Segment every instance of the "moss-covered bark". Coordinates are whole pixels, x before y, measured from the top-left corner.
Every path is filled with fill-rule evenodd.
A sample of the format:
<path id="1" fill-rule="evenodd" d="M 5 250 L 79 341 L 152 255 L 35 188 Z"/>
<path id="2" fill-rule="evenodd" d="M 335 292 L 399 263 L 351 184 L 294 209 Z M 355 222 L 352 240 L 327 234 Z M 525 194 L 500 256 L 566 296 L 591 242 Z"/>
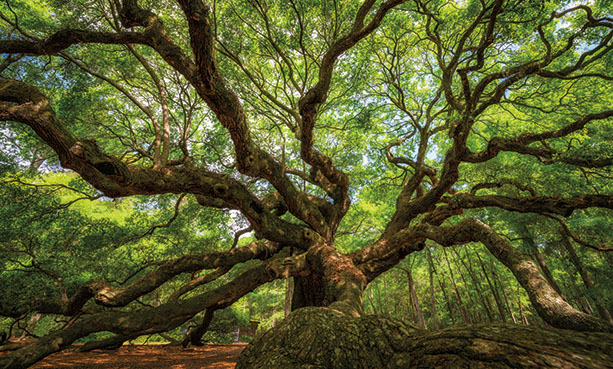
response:
<path id="1" fill-rule="evenodd" d="M 365 368 L 573 368 L 611 368 L 613 361 L 613 333 L 584 333 L 555 329 L 541 329 L 534 327 L 505 324 L 486 324 L 454 327 L 432 332 L 417 329 L 395 319 L 382 316 L 367 316 L 360 318 L 351 318 L 332 309 L 311 307 L 296 310 L 280 325 L 257 338 L 245 349 L 237 365 L 236 369 L 259 368 L 322 368 L 348 369 Z"/>

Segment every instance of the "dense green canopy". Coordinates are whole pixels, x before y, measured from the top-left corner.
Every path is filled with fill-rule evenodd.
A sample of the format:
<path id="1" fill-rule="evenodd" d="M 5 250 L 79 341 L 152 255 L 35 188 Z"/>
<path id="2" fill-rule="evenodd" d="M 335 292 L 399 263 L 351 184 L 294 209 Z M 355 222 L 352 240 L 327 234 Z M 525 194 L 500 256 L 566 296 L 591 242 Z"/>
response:
<path id="1" fill-rule="evenodd" d="M 504 322 L 594 332 L 613 332 L 613 231 L 613 93 L 613 5 L 610 0 L 574 1 L 494 0 L 349 0 L 315 1 L 235 0 L 206 2 L 202 0 L 9 0 L 0 4 L 0 284 L 0 326 L 15 336 L 36 335 L 37 340 L 0 359 L 0 368 L 28 365 L 83 338 L 98 346 L 115 346 L 127 340 L 167 332 L 166 339 L 177 339 L 180 327 L 197 325 L 184 341 L 198 344 L 215 311 L 232 306 L 244 325 L 248 316 L 268 327 L 294 310 L 283 327 L 267 337 L 285 337 L 301 319 L 362 319 L 367 314 L 388 314 L 422 328 L 437 329 L 458 324 Z M 265 339 L 253 345 L 253 351 L 266 346 Z M 595 340 L 613 342 L 609 334 Z"/>

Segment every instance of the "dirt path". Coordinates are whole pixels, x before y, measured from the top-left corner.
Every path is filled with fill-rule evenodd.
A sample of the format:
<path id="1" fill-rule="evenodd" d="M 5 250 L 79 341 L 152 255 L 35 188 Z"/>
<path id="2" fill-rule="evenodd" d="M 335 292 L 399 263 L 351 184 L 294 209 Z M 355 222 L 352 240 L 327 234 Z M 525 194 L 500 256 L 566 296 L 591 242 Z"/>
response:
<path id="1" fill-rule="evenodd" d="M 31 367 L 32 369 L 59 368 L 87 369 L 92 368 L 114 369 L 147 368 L 182 369 L 198 369 L 202 368 L 219 369 L 231 369 L 235 367 L 235 363 L 246 344 L 237 344 L 233 345 L 208 345 L 201 347 L 192 347 L 185 349 L 181 347 L 157 345 L 123 345 L 119 350 L 111 351 L 95 350 L 88 353 L 75 353 L 71 352 L 57 353 L 49 356 L 44 360 Z"/>

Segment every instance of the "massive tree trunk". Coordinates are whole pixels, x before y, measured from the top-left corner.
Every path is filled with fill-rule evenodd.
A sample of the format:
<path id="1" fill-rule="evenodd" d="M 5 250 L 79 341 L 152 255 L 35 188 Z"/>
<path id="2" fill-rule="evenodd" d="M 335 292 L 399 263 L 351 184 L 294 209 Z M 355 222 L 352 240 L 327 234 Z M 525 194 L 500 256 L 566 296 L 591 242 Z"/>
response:
<path id="1" fill-rule="evenodd" d="M 293 295 L 291 301 L 291 309 L 295 310 L 302 307 L 311 306 L 326 306 L 325 297 L 325 289 L 324 282 L 320 274 L 311 274 L 304 277 L 299 276 L 294 278 L 294 284 Z"/>
<path id="2" fill-rule="evenodd" d="M 236 369 L 256 368 L 261 369 L 293 368 L 302 369 L 411 368 L 534 368 L 553 367 L 576 368 L 609 368 L 613 358 L 613 333 L 588 333 L 503 324 L 485 324 L 455 327 L 433 332 L 417 329 L 395 319 L 379 316 L 349 317 L 333 309 L 312 307 L 295 310 L 283 323 L 254 340 L 245 350 L 239 359 Z"/>
<path id="3" fill-rule="evenodd" d="M 606 323 L 574 310 L 559 297 L 538 271 L 537 267 L 527 255 L 511 247 L 488 227 L 475 220 L 470 220 L 456 226 L 453 238 L 468 235 L 482 241 L 491 253 L 513 272 L 530 297 L 540 316 L 550 324 L 580 330 L 604 332 L 583 332 L 504 324 L 480 324 L 456 327 L 430 332 L 384 316 L 366 316 L 354 305 L 360 300 L 365 285 L 361 284 L 362 276 L 355 273 L 356 268 L 330 246 L 323 245 L 307 259 L 316 263 L 320 256 L 333 257 L 331 262 L 324 262 L 320 273 L 312 273 L 306 280 L 319 280 L 323 286 L 325 307 L 307 307 L 295 309 L 281 324 L 254 340 L 243 352 L 236 369 L 257 368 L 419 368 L 433 367 L 531 368 L 552 367 L 579 368 L 608 368 L 613 359 L 613 330 Z M 338 294 L 340 285 L 348 288 L 344 294 Z M 446 244 L 445 239 L 438 239 L 442 244 Z M 309 290 L 302 290 L 303 296 Z"/>
<path id="4" fill-rule="evenodd" d="M 356 266 L 348 256 L 340 253 L 337 249 L 330 245 L 322 243 L 311 247 L 306 254 L 306 259 L 309 265 L 310 274 L 304 276 L 296 277 L 292 305 L 292 311 L 306 306 L 325 307 L 331 307 L 353 316 L 358 316 L 362 314 L 363 310 L 362 293 L 367 284 L 367 279 L 360 269 Z"/>
<path id="5" fill-rule="evenodd" d="M 532 78 L 581 80 L 589 77 L 596 90 L 607 87 L 606 58 L 610 57 L 611 22 L 584 5 L 558 10 L 549 17 L 522 18 L 522 14 L 540 14 L 543 10 L 500 0 L 474 2 L 470 11 L 432 8 L 428 1 L 366 0 L 342 8 L 334 31 L 312 29 L 301 20 L 317 14 L 293 7 L 297 17 L 282 16 L 300 29 L 279 29 L 279 35 L 300 34 L 300 45 L 287 55 L 278 45 L 265 8 L 258 4 L 256 23 L 226 29 L 232 18 L 201 0 L 176 0 L 188 32 L 182 40 L 164 27 L 163 20 L 178 14 L 172 13 L 159 17 L 136 0 L 111 1 L 112 29 L 69 29 L 60 23 L 55 34 L 25 33 L 15 21 L 2 17 L 17 34 L 0 41 L 0 53 L 10 56 L 2 64 L 9 64 L 25 55 L 69 58 L 69 46 L 85 50 L 87 44 L 138 45 L 152 50 L 182 79 L 176 87 L 190 87 L 229 135 L 220 148 L 233 154 L 235 171 L 217 170 L 223 159 L 209 161 L 199 152 L 190 153 L 186 137 L 199 132 L 184 129 L 181 147 L 170 150 L 168 98 L 151 67 L 133 52 L 154 80 L 162 106 L 162 126 L 156 126 L 155 115 L 133 96 L 125 96 L 153 120 L 155 134 L 150 167 L 146 147 L 125 146 L 125 153 L 144 152 L 141 163 L 110 154 L 92 138 L 75 134 L 100 124 L 98 117 L 79 130 L 56 114 L 49 99 L 36 88 L 18 80 L 0 79 L 0 120 L 26 125 L 57 154 L 60 165 L 77 173 L 107 197 L 172 194 L 193 194 L 202 206 L 240 212 L 262 243 L 214 255 L 189 255 L 164 264 L 127 287 L 114 288 L 99 279 L 86 283 L 70 299 L 36 302 L 28 310 L 74 317 L 76 321 L 1 359 L 0 367 L 23 368 L 91 333 L 109 330 L 117 335 L 112 344 L 128 337 L 172 330 L 203 310 L 224 308 L 252 290 L 285 274 L 289 265 L 296 283 L 291 313 L 283 324 L 254 341 L 241 358 L 238 368 L 475 367 L 606 367 L 611 361 L 611 325 L 572 308 L 549 283 L 528 255 L 512 247 L 488 226 L 475 219 L 464 219 L 463 210 L 490 207 L 516 212 L 570 216 L 575 210 L 596 207 L 613 209 L 613 197 L 588 190 L 563 197 L 538 194 L 530 189 L 530 182 L 516 184 L 494 174 L 488 183 L 472 183 L 469 191 L 459 179 L 473 180 L 465 165 L 485 163 L 503 151 L 532 157 L 546 164 L 554 163 L 596 169 L 611 166 L 611 158 L 581 157 L 553 149 L 589 124 L 613 117 L 604 105 L 586 106 L 582 117 L 560 105 L 531 107 L 521 103 L 533 93 L 516 87 L 533 85 Z M 367 284 L 411 253 L 422 249 L 427 238 L 446 246 L 483 242 L 491 253 L 513 272 L 543 320 L 554 327 L 605 333 L 580 333 L 503 325 L 460 327 L 429 333 L 388 318 L 363 316 L 362 294 Z M 338 106 L 337 119 L 329 128 L 353 131 L 346 118 L 362 110 L 362 89 L 338 90 L 337 78 L 363 80 L 349 65 L 341 72 L 337 60 L 389 50 L 415 48 L 437 63 L 396 76 L 394 70 L 408 68 L 414 61 L 397 54 L 390 55 L 398 67 L 387 68 L 384 56 L 372 71 L 385 74 L 384 89 L 397 90 L 399 99 L 385 93 L 390 100 L 371 102 L 396 105 L 412 133 L 385 124 L 381 128 L 388 145 L 385 158 L 404 172 L 394 207 L 377 241 L 345 256 L 333 247 L 335 236 L 356 192 L 350 191 L 350 174 L 361 174 L 324 147 L 337 140 L 320 140 L 329 133 L 318 120 Z M 205 282 L 206 275 L 184 285 L 163 305 L 128 311 L 126 306 L 180 274 L 215 268 L 222 274 L 234 266 L 255 259 L 263 260 L 224 285 L 177 301 L 180 296 Z M 515 95 L 523 111 L 518 122 L 537 116 L 558 121 L 548 130 L 531 122 L 522 133 L 495 128 L 477 138 L 486 140 L 479 151 L 472 152 L 473 136 L 502 102 L 514 104 Z M 218 36 L 217 25 L 240 36 L 263 23 L 268 32 L 261 40 L 276 56 L 242 56 L 229 38 Z M 398 29 L 395 23 L 387 23 L 386 14 L 398 7 L 397 17 L 412 14 L 404 23 L 411 38 L 374 50 L 370 48 L 345 53 L 367 37 Z M 538 55 L 513 49 L 508 56 L 504 46 L 516 41 L 503 32 L 514 23 L 525 25 L 526 36 L 540 41 L 547 51 Z M 282 61 L 280 72 L 288 77 L 288 83 L 261 83 L 256 64 Z M 447 258 L 444 253 L 461 316 L 466 324 L 472 322 Z M 406 82 L 425 72 L 418 88 L 429 92 L 408 105 L 403 96 L 416 86 Z M 577 17 L 567 34 L 548 39 L 563 16 Z M 510 184 L 531 195 L 511 197 L 493 190 Z M 328 35 L 309 51 L 301 35 Z M 285 126 L 269 143 L 257 133 Z M 587 88 L 578 82 L 578 88 L 566 88 L 569 97 L 584 95 Z M 278 138 L 294 151 L 278 159 Z M 490 284 L 503 319 L 506 313 L 494 284 Z M 349 100 L 339 105 L 326 99 L 341 93 Z M 168 154 L 180 148 L 184 156 L 172 164 Z M 131 94 L 97 73 L 89 72 L 127 95 Z M 395 156 L 390 149 L 403 144 L 397 155 L 417 151 L 414 157 Z M 301 54 L 305 59 L 304 68 L 287 61 Z M 440 166 L 426 159 L 432 153 L 441 154 Z M 286 248 L 299 249 L 299 256 L 280 254 Z M 228 72 L 226 61 L 233 64 L 242 75 Z M 385 121 L 397 114 L 386 113 L 373 119 Z M 477 196 L 479 189 L 492 189 L 492 194 Z M 339 150 L 352 143 L 339 138 Z M 89 305 L 106 310 L 90 314 Z M 264 104 L 249 101 L 254 93 Z M 25 313 L 10 309 L 8 317 Z M 374 142 L 358 146 L 372 150 Z M 303 171 L 297 169 L 296 160 L 302 160 Z M 273 114 L 260 113 L 270 105 Z M 140 136 L 133 141 L 152 142 Z M 555 96 L 544 92 L 542 100 Z M 490 175 L 474 177 L 489 181 Z"/>

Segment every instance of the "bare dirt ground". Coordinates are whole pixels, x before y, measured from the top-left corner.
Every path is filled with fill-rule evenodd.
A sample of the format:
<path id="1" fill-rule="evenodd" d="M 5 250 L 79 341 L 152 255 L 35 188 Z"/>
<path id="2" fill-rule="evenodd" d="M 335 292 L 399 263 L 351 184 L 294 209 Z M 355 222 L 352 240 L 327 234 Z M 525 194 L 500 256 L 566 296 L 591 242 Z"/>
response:
<path id="1" fill-rule="evenodd" d="M 59 368 L 86 369 L 92 368 L 115 369 L 149 368 L 180 369 L 198 369 L 202 368 L 219 369 L 233 369 L 239 355 L 247 344 L 235 344 L 233 345 L 207 345 L 200 347 L 190 347 L 185 349 L 180 346 L 150 345 L 124 345 L 120 349 L 112 351 L 96 350 L 85 353 L 67 352 L 57 353 L 49 356 L 30 368 L 35 369 Z"/>

